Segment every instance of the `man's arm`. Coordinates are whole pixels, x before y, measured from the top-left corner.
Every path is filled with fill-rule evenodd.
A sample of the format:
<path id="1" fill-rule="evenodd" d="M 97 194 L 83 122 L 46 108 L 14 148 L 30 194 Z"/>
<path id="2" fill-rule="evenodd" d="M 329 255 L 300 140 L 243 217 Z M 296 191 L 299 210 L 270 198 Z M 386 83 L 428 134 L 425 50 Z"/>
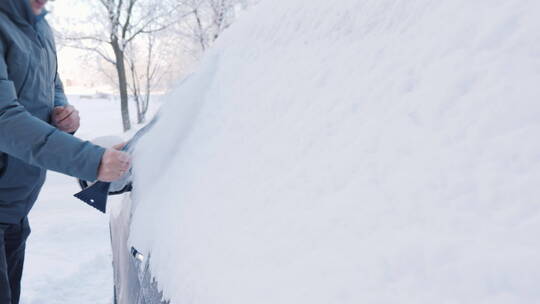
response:
<path id="1" fill-rule="evenodd" d="M 57 107 L 64 107 L 68 105 L 69 103 L 65 94 L 63 84 L 59 75 L 57 71 L 55 78 L 55 89 L 54 106 Z"/>
<path id="2" fill-rule="evenodd" d="M 56 171 L 90 181 L 96 180 L 101 159 L 105 151 L 104 148 L 83 141 L 63 132 L 43 121 L 31 115 L 19 102 L 13 82 L 8 79 L 7 68 L 4 58 L 4 47 L 0 40 L 0 79 L 0 151 L 22 160 L 30 164 Z"/>

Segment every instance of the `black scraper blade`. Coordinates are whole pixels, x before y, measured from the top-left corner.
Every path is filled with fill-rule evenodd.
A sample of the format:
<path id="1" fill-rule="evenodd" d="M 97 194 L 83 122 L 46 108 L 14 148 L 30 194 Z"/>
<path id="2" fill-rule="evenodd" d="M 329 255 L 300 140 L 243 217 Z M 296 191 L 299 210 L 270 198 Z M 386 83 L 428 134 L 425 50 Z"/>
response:
<path id="1" fill-rule="evenodd" d="M 109 189 L 110 187 L 110 183 L 104 182 L 97 182 L 89 187 L 74 195 L 77 198 L 83 201 L 89 205 L 104 213 L 106 212 L 106 208 Z"/>

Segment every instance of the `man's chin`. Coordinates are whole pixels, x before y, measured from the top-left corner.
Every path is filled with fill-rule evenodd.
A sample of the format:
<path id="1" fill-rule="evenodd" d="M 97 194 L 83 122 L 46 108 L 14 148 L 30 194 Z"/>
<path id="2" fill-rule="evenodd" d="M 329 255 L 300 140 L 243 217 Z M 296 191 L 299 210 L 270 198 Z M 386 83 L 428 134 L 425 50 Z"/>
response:
<path id="1" fill-rule="evenodd" d="M 32 10 L 34 14 L 34 15 L 38 16 L 43 12 L 43 8 L 39 9 L 32 8 Z"/>

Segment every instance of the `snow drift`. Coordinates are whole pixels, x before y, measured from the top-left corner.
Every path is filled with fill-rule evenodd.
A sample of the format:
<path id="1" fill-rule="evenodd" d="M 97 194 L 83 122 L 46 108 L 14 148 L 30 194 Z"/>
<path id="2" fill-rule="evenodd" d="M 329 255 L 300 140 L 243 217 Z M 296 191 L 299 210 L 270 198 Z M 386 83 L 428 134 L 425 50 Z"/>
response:
<path id="1" fill-rule="evenodd" d="M 490 303 L 540 303 L 540 260 L 538 236 L 540 229 L 540 36 L 539 1 L 529 0 L 464 0 L 442 1 L 416 0 L 264 1 L 224 34 L 216 47 L 206 56 L 197 72 L 178 87 L 163 107 L 160 121 L 136 150 L 135 210 L 130 241 L 143 252 L 150 253 L 153 271 L 171 303 L 273 303 Z"/>

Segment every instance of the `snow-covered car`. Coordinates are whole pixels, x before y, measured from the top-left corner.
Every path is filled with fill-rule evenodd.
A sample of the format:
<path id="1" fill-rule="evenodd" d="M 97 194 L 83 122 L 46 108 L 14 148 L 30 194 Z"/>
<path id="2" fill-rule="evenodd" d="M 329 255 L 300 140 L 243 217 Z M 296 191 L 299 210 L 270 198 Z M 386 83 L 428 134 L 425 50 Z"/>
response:
<path id="1" fill-rule="evenodd" d="M 539 1 L 496 1 L 352 0 L 262 1 L 221 36 L 215 47 L 206 54 L 196 72 L 170 95 L 160 111 L 160 119 L 135 147 L 133 193 L 119 205 L 110 207 L 117 303 L 185 303 L 284 304 L 313 303 L 539 303 L 540 247 L 536 234 L 540 229 L 540 141 L 540 78 Z"/>

